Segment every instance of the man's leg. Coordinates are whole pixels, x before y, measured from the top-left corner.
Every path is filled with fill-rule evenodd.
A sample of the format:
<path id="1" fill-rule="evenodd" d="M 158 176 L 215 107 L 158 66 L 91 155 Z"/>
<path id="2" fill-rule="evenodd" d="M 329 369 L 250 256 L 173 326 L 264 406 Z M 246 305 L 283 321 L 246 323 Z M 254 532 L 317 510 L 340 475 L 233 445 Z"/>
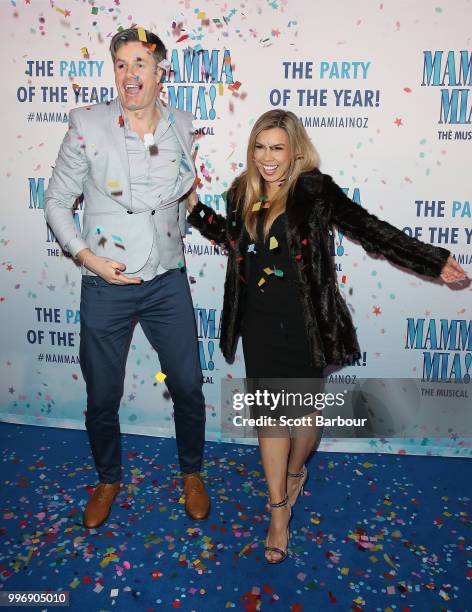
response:
<path id="1" fill-rule="evenodd" d="M 185 270 L 173 270 L 155 278 L 151 283 L 141 304 L 139 319 L 145 334 L 152 345 L 157 351 L 163 372 L 167 375 L 166 382 L 174 403 L 174 415 L 179 462 L 184 478 L 185 510 L 192 519 L 199 520 L 206 518 L 210 510 L 210 500 L 200 475 L 203 454 L 205 427 L 205 406 L 202 390 L 202 375 L 199 361 L 196 328 L 191 297 Z"/>
<path id="2" fill-rule="evenodd" d="M 158 353 L 162 371 L 167 375 L 166 382 L 174 404 L 174 414 L 176 437 L 180 467 L 184 474 L 199 472 L 202 464 L 205 429 L 205 405 L 202 390 L 202 374 L 199 361 L 196 328 L 192 302 L 185 269 L 170 271 L 153 279 L 148 285 L 145 296 L 139 306 L 139 321 L 148 340 Z"/>
<path id="3" fill-rule="evenodd" d="M 126 360 L 131 337 L 137 286 L 110 285 L 98 277 L 84 277 L 82 282 L 80 359 L 87 390 L 87 403 L 86 426 L 100 483 L 114 483 L 121 480 L 121 460 L 120 429 L 118 411 L 123 390 Z"/>

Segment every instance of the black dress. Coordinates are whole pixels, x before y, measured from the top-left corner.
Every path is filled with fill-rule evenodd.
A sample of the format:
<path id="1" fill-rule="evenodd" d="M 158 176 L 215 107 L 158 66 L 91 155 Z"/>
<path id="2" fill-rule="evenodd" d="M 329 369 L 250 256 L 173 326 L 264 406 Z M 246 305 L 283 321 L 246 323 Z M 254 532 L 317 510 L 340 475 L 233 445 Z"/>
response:
<path id="1" fill-rule="evenodd" d="M 246 282 L 244 296 L 242 324 L 242 342 L 247 378 L 318 378 L 322 376 L 322 369 L 311 365 L 309 345 L 297 285 L 295 262 L 290 259 L 286 236 L 286 213 L 279 215 L 273 223 L 265 242 L 263 237 L 264 210 L 259 213 L 257 228 L 257 241 L 248 245 L 245 257 Z"/>

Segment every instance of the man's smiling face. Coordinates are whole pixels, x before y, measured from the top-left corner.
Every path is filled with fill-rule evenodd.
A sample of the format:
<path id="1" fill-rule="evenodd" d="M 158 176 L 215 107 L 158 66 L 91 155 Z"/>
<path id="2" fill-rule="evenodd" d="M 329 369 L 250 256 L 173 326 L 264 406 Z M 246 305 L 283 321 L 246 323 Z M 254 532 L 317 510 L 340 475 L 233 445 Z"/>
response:
<path id="1" fill-rule="evenodd" d="M 119 98 L 124 109 L 134 111 L 154 107 L 159 94 L 161 77 L 164 71 L 156 65 L 155 58 L 149 49 L 139 41 L 133 41 L 121 45 L 117 51 L 114 65 L 115 81 Z"/>

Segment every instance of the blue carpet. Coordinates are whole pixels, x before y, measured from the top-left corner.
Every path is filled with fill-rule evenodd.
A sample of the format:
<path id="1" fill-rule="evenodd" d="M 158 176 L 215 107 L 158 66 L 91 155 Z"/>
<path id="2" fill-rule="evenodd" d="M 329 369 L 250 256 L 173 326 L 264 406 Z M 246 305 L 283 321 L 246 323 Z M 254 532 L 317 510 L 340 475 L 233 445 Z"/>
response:
<path id="1" fill-rule="evenodd" d="M 264 480 L 257 447 L 210 443 L 206 445 L 205 473 L 213 504 L 210 518 L 204 523 L 193 523 L 184 513 L 174 440 L 123 434 L 125 483 L 107 525 L 87 532 L 81 525 L 81 513 L 95 478 L 85 432 L 1 423 L 2 461 L 0 576 L 2 590 L 69 590 L 72 610 L 196 610 L 272 610 L 277 611 L 372 610 L 386 612 L 468 610 L 472 597 L 471 521 L 468 515 L 472 462 L 468 459 L 368 454 L 317 453 L 309 463 L 310 477 L 305 495 L 294 508 L 290 557 L 282 565 L 270 566 L 264 560 L 262 542 L 268 525 Z"/>

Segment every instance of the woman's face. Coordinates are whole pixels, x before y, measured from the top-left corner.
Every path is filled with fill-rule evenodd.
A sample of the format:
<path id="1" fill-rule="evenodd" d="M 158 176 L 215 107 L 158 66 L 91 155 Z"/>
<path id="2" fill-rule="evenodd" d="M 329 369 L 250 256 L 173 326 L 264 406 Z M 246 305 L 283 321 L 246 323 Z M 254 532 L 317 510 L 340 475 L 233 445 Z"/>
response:
<path id="1" fill-rule="evenodd" d="M 261 175 L 266 182 L 274 183 L 286 179 L 292 158 L 292 154 L 287 134 L 285 130 L 277 127 L 261 131 L 256 138 L 254 153 L 254 160 Z"/>

